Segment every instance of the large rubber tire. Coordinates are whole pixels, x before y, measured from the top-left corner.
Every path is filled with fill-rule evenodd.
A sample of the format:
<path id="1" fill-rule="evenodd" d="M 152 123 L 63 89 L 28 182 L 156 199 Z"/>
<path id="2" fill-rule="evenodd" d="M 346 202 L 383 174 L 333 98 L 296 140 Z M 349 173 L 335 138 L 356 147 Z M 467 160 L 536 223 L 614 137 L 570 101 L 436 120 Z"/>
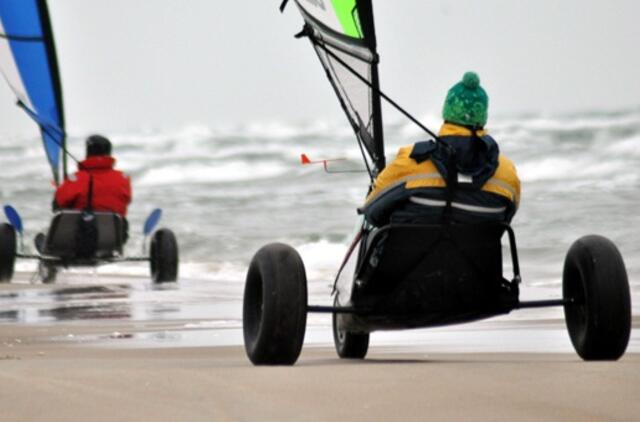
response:
<path id="1" fill-rule="evenodd" d="M 629 341 L 631 326 L 631 308 L 630 291 L 625 266 L 621 255 L 616 246 L 609 239 L 595 235 L 589 235 L 579 239 L 570 247 L 565 260 L 563 278 L 563 295 L 565 299 L 571 299 L 573 303 L 566 304 L 564 308 L 566 322 L 571 340 L 578 355 L 585 360 L 618 360 L 624 353 Z"/>
<path id="2" fill-rule="evenodd" d="M 10 282 L 12 278 L 14 271 L 16 252 L 16 233 L 14 227 L 7 223 L 2 223 L 0 226 L 0 282 Z"/>
<path id="3" fill-rule="evenodd" d="M 150 263 L 151 275 L 153 282 L 157 283 L 172 282 L 176 282 L 178 275 L 178 267 L 179 263 L 178 246 L 176 238 L 174 234 L 170 229 L 163 228 L 158 230 L 154 233 L 151 241 L 150 256 Z"/>
<path id="4" fill-rule="evenodd" d="M 293 247 L 284 244 L 274 243 L 262 247 L 253 257 L 247 275 L 244 294 L 243 309 L 243 328 L 245 349 L 248 357 L 254 365 L 293 365 L 299 357 L 305 336 L 307 312 L 307 281 L 303 261 Z"/>
<path id="5" fill-rule="evenodd" d="M 339 357 L 345 359 L 364 359 L 368 350 L 370 333 L 356 333 L 348 332 L 340 328 L 340 314 L 334 313 L 332 318 L 333 334 L 335 348 Z M 337 306 L 337 299 L 334 303 L 334 306 Z"/>

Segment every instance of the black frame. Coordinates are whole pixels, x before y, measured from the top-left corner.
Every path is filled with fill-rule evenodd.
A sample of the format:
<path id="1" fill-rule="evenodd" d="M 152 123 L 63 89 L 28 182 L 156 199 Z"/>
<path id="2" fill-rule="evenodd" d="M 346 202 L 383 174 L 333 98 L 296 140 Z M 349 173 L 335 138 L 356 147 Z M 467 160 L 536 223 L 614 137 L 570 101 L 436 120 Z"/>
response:
<path id="1" fill-rule="evenodd" d="M 515 233 L 510 225 L 503 223 L 504 228 L 508 235 L 513 272 L 513 277 L 510 283 L 512 287 L 517 289 L 522 280 L 519 263 Z M 335 306 L 313 305 L 307 305 L 307 312 L 344 314 L 367 315 L 376 315 L 373 311 L 369 309 L 350 306 Z M 572 298 L 526 301 L 518 301 L 506 310 L 509 311 L 519 309 L 558 306 L 562 306 L 575 302 Z"/>

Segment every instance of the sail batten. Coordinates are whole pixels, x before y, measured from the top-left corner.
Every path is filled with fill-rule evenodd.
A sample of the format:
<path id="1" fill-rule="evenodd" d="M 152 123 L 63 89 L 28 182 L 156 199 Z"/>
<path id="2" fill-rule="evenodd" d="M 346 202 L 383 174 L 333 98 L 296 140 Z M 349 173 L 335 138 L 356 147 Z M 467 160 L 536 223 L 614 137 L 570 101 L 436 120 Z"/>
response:
<path id="1" fill-rule="evenodd" d="M 45 0 L 0 0 L 0 71 L 15 94 L 19 103 L 33 120 L 40 126 L 43 145 L 56 182 L 67 172 L 63 153 L 65 138 L 62 93 L 55 48 L 47 6 Z"/>
<path id="2" fill-rule="evenodd" d="M 303 34 L 309 37 L 333 88 L 359 142 L 364 148 L 373 166 L 373 175 L 383 169 L 385 165 L 380 96 L 377 67 L 378 63 L 371 0 L 294 0 L 305 22 Z"/>

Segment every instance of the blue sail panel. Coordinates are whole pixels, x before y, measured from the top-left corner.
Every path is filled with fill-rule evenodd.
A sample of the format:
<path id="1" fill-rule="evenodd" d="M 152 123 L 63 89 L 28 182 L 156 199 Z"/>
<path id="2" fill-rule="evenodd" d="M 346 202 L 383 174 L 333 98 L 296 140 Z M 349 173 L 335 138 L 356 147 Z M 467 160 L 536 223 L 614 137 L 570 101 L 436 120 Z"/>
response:
<path id="1" fill-rule="evenodd" d="M 58 182 L 61 164 L 61 151 L 65 141 L 62 99 L 56 54 L 47 8 L 44 0 L 0 0 L 0 70 L 16 95 L 21 105 L 40 126 L 44 147 L 56 180 Z"/>

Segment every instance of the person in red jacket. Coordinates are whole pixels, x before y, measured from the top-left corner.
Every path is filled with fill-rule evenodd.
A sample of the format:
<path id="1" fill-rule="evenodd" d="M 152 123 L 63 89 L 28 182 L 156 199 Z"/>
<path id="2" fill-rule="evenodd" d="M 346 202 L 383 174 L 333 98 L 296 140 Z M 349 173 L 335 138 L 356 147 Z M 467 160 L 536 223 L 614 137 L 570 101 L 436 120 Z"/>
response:
<path id="1" fill-rule="evenodd" d="M 123 241 L 127 241 L 128 235 L 127 208 L 132 198 L 130 177 L 118 170 L 114 169 L 115 160 L 111 155 L 111 143 L 106 137 L 99 135 L 90 135 L 86 141 L 86 159 L 78 163 L 78 170 L 73 176 L 66 178 L 62 184 L 56 190 L 53 203 L 53 210 L 68 209 L 114 212 L 120 215 L 123 220 Z M 39 272 L 43 282 L 51 282 L 55 277 L 57 269 L 44 261 L 40 261 Z M 45 253 L 46 234 L 38 233 L 34 240 L 36 250 L 41 253 Z"/>
<path id="2" fill-rule="evenodd" d="M 55 205 L 61 209 L 75 209 L 82 210 L 90 208 L 95 211 L 108 211 L 117 213 L 124 218 L 127 214 L 127 208 L 132 198 L 130 178 L 122 172 L 114 169 L 115 160 L 111 155 L 111 144 L 108 139 L 100 135 L 92 135 L 86 139 L 86 159 L 78 163 L 78 171 L 71 177 L 66 179 L 57 189 L 55 195 Z M 90 179 L 92 183 L 91 205 L 89 201 Z"/>
<path id="3" fill-rule="evenodd" d="M 113 212 L 119 214 L 123 219 L 123 236 L 125 243 L 128 238 L 127 208 L 132 198 L 131 184 L 129 176 L 118 170 L 114 169 L 115 160 L 111 155 L 111 143 L 106 137 L 99 135 L 90 135 L 86 141 L 86 159 L 78 163 L 78 171 L 72 176 L 66 179 L 56 190 L 53 206 L 54 210 L 61 209 L 71 209 Z"/>

